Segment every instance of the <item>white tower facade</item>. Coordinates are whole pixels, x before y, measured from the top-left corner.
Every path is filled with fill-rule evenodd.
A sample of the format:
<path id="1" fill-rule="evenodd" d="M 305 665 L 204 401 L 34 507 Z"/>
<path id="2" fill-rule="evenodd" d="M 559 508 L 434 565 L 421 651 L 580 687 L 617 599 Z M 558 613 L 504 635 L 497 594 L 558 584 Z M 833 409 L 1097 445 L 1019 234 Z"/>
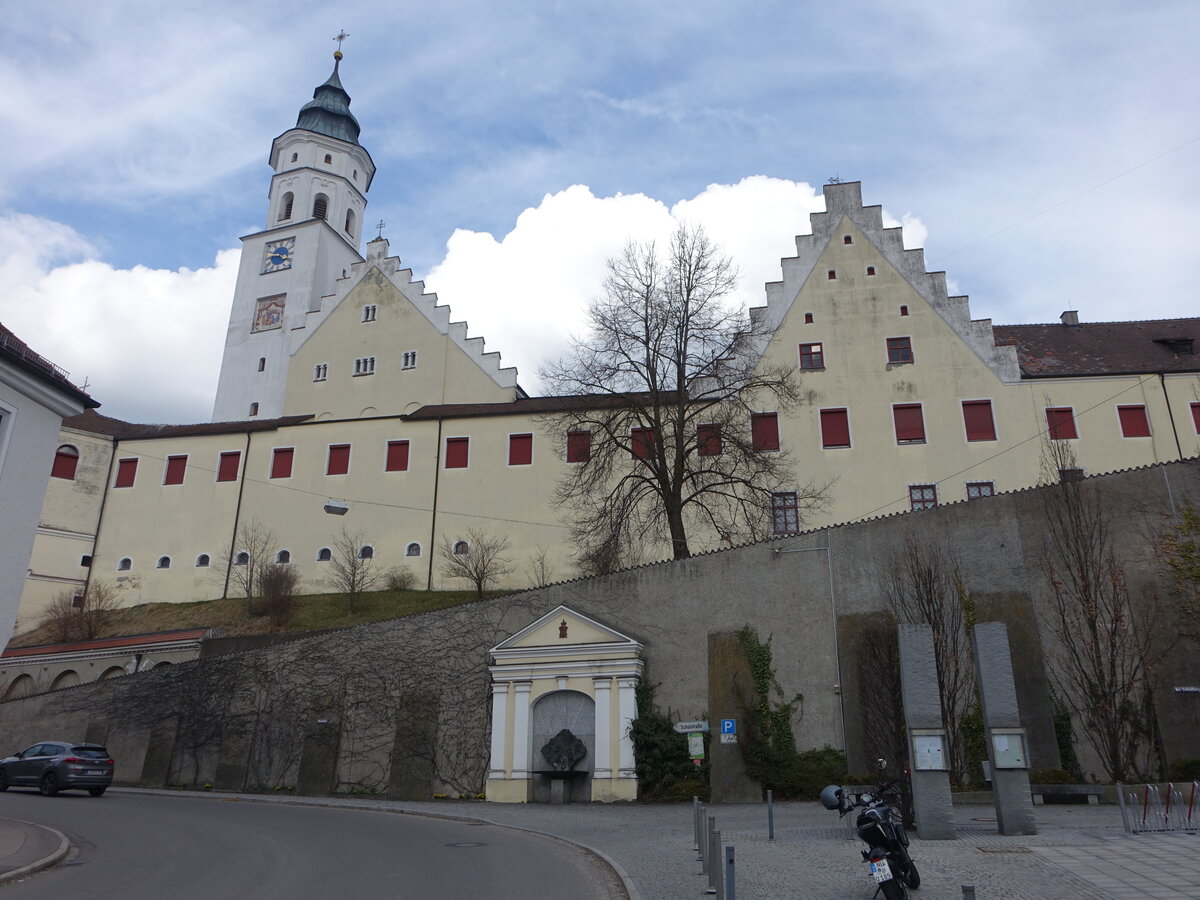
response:
<path id="1" fill-rule="evenodd" d="M 269 162 L 273 170 L 264 230 L 242 237 L 243 246 L 212 418 L 214 422 L 282 416 L 290 354 L 329 311 L 322 300 L 333 294 L 335 281 L 347 274 L 352 263 L 363 259 L 359 253 L 366 203 L 366 195 L 376 170 L 369 154 L 358 142 L 359 125 L 349 110 L 350 97 L 341 85 L 338 71 L 342 55 L 338 51 L 332 76 L 314 91 L 313 99 L 301 109 L 296 126 L 274 139 Z"/>

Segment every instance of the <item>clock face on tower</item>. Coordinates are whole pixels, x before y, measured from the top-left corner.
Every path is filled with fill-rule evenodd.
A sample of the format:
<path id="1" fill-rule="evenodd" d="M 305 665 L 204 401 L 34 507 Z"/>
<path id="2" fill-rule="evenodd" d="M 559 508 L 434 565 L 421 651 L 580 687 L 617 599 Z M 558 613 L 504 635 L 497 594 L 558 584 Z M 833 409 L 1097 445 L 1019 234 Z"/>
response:
<path id="1" fill-rule="evenodd" d="M 268 242 L 265 247 L 262 274 L 291 268 L 295 241 L 295 236 L 283 239 Z"/>

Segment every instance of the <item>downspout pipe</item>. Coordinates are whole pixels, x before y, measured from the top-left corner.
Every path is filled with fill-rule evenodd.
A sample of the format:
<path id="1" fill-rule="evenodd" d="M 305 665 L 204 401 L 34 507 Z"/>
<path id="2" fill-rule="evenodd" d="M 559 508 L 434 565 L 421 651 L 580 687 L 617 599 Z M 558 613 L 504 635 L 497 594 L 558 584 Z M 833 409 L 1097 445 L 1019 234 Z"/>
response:
<path id="1" fill-rule="evenodd" d="M 436 522 L 438 503 L 438 494 L 441 463 L 442 435 L 443 419 L 439 415 L 435 453 L 435 470 L 434 485 L 431 515 L 430 538 L 428 548 L 427 590 L 432 591 L 432 582 L 434 559 L 434 544 L 436 532 Z"/>
<path id="2" fill-rule="evenodd" d="M 1183 459 L 1181 444 L 1179 437 L 1168 394 L 1165 376 L 1165 372 L 1159 371 L 1157 374 L 1160 380 L 1160 383 L 1164 397 L 1164 401 L 1167 409 L 1170 423 L 1177 450 L 1177 458 L 1181 460 Z"/>
<path id="3" fill-rule="evenodd" d="M 236 541 L 240 520 L 240 514 L 244 492 L 245 474 L 248 466 L 251 437 L 251 432 L 247 429 L 245 448 L 240 462 L 241 466 L 238 495 L 233 523 L 230 546 L 227 556 L 227 561 L 223 592 L 222 596 L 227 598 L 232 566 L 234 562 L 236 549 Z"/>
<path id="4" fill-rule="evenodd" d="M 85 579 L 84 592 L 85 598 L 90 587 L 96 563 L 101 531 L 108 496 L 111 489 L 114 465 L 116 461 L 120 440 L 120 436 L 114 436 L 110 460 L 96 525 L 96 531 L 93 541 L 91 560 Z"/>

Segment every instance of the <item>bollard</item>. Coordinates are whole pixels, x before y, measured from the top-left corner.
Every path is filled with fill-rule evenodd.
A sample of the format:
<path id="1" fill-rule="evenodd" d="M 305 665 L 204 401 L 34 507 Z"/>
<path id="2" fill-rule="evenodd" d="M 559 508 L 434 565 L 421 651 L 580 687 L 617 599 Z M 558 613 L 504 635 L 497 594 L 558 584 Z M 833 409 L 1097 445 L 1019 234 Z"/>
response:
<path id="1" fill-rule="evenodd" d="M 722 886 L 721 871 L 723 867 L 722 864 L 720 838 L 720 831 L 715 829 L 710 833 L 709 854 L 708 885 L 705 893 L 719 896 Z"/>
<path id="2" fill-rule="evenodd" d="M 735 878 L 734 869 L 735 857 L 733 844 L 725 846 L 725 891 L 723 900 L 736 900 Z"/>
<path id="3" fill-rule="evenodd" d="M 694 842 L 694 850 L 699 853 L 700 849 L 701 833 L 701 826 L 700 821 L 701 811 L 698 796 L 693 796 L 693 820 Z"/>
<path id="4" fill-rule="evenodd" d="M 769 789 L 767 793 L 768 825 L 768 838 L 771 842 L 775 839 L 774 834 L 774 822 L 773 799 L 773 791 Z"/>
<path id="5" fill-rule="evenodd" d="M 709 816 L 706 819 L 706 825 L 703 837 L 701 863 L 702 861 L 701 874 L 705 875 L 709 875 L 711 881 L 711 872 L 713 868 L 713 860 L 711 847 L 712 837 L 715 827 L 715 817 Z"/>
<path id="6" fill-rule="evenodd" d="M 976 900 L 975 886 L 971 885 L 962 885 L 962 890 L 963 900 Z"/>

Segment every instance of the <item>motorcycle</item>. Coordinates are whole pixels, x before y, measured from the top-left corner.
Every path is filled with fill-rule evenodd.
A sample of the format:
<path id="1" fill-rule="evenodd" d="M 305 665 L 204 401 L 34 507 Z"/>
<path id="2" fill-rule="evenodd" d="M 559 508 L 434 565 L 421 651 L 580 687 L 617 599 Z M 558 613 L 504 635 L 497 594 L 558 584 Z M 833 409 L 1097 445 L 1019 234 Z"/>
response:
<path id="1" fill-rule="evenodd" d="M 871 790 L 849 796 L 837 785 L 829 785 L 821 792 L 821 803 L 829 810 L 838 810 L 841 818 L 855 810 L 861 810 L 855 822 L 859 838 L 867 844 L 869 850 L 862 851 L 863 860 L 869 864 L 871 874 L 878 886 L 874 896 L 881 894 L 888 900 L 907 900 L 909 889 L 917 889 L 920 884 L 920 875 L 908 852 L 909 839 L 898 812 L 887 802 L 887 795 L 896 789 L 898 781 L 894 780 Z"/>

